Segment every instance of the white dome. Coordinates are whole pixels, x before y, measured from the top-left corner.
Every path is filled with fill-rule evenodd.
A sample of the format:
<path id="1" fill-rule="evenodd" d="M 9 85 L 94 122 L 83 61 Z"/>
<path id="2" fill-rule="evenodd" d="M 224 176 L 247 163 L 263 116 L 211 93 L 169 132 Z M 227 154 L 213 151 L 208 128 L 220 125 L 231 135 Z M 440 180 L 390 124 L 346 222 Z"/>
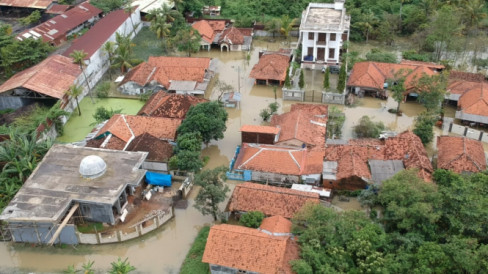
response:
<path id="1" fill-rule="evenodd" d="M 89 155 L 82 159 L 79 170 L 80 174 L 85 178 L 92 178 L 90 179 L 96 178 L 104 174 L 106 170 L 106 164 L 104 160 L 100 157 L 95 155 Z"/>

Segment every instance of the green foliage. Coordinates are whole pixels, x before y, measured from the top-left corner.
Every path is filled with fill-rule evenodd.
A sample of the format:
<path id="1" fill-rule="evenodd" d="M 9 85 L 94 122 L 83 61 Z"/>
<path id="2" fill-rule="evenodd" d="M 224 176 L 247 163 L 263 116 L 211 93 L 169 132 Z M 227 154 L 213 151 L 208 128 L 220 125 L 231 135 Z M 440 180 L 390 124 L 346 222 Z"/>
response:
<path id="1" fill-rule="evenodd" d="M 103 223 L 93 222 L 87 222 L 83 224 L 78 224 L 76 227 L 79 232 L 84 233 L 97 233 L 103 231 L 104 229 Z"/>
<path id="2" fill-rule="evenodd" d="M 338 108 L 335 106 L 331 106 L 329 109 L 328 113 L 327 130 L 327 138 L 332 139 L 336 138 L 340 138 L 342 134 L 342 128 L 345 121 L 345 116 L 343 112 Z"/>
<path id="3" fill-rule="evenodd" d="M 201 158 L 201 152 L 199 151 L 180 150 L 177 154 L 177 166 L 179 170 L 182 170 L 194 172 L 198 172 L 203 166 L 203 162 Z"/>
<path id="4" fill-rule="evenodd" d="M 397 72 L 394 75 L 393 79 L 389 79 L 389 85 L 392 92 L 392 96 L 397 103 L 397 106 L 396 113 L 399 113 L 400 109 L 400 105 L 403 100 L 405 95 L 404 94 L 406 90 L 405 85 L 405 79 L 409 71 L 405 71 L 401 69 Z"/>
<path id="5" fill-rule="evenodd" d="M 200 211 L 204 215 L 212 215 L 215 221 L 216 221 L 221 212 L 219 208 L 219 204 L 224 201 L 225 201 L 227 192 L 231 191 L 225 183 L 227 178 L 225 173 L 229 170 L 225 166 L 221 166 L 211 170 L 204 170 L 200 173 L 196 175 L 195 180 L 195 185 L 202 186 L 200 191 L 195 199 L 195 203 L 194 207 Z"/>
<path id="6" fill-rule="evenodd" d="M 366 59 L 369 61 L 381 62 L 388 63 L 398 63 L 398 61 L 395 55 L 395 54 L 388 52 L 384 52 L 378 49 L 372 49 L 371 51 L 366 54 Z"/>
<path id="7" fill-rule="evenodd" d="M 112 108 L 109 110 L 102 106 L 97 108 L 95 114 L 93 114 L 93 118 L 95 119 L 94 125 L 98 124 L 104 121 L 108 120 L 115 114 L 120 114 L 122 111 L 122 109 L 113 110 Z"/>
<path id="8" fill-rule="evenodd" d="M 103 81 L 105 82 L 101 82 L 98 86 L 97 84 L 96 90 L 96 94 L 98 98 L 106 98 L 108 97 L 111 86 L 111 82 L 109 81 Z"/>
<path id="9" fill-rule="evenodd" d="M 403 51 L 402 54 L 403 59 L 417 61 L 428 62 L 430 61 L 430 57 L 429 54 L 423 53 L 418 53 L 414 50 L 410 50 L 406 51 Z"/>
<path id="10" fill-rule="evenodd" d="M 264 213 L 260 211 L 250 211 L 240 216 L 239 223 L 244 226 L 252 228 L 257 228 L 261 225 L 262 221 L 265 217 Z"/>
<path id="11" fill-rule="evenodd" d="M 347 76 L 346 69 L 346 64 L 347 63 L 343 62 L 340 68 L 338 81 L 337 88 L 338 93 L 343 93 L 346 87 Z"/>
<path id="12" fill-rule="evenodd" d="M 226 129 L 226 123 L 228 115 L 225 109 L 216 101 L 212 101 L 199 104 L 191 107 L 186 116 L 185 120 L 182 122 L 177 131 L 179 135 L 194 132 L 199 132 L 202 137 L 203 142 L 207 144 L 212 140 L 223 139 L 223 133 Z"/>
<path id="13" fill-rule="evenodd" d="M 201 274 L 209 273 L 209 266 L 207 263 L 203 263 L 202 259 L 206 244 L 210 228 L 209 226 L 203 226 L 200 230 L 189 251 L 183 263 L 179 273 L 182 274 L 186 274 L 203 273 Z"/>
<path id="14" fill-rule="evenodd" d="M 303 70 L 300 70 L 299 82 L 298 84 L 301 90 L 302 89 L 303 89 L 305 85 L 304 75 Z"/>
<path id="15" fill-rule="evenodd" d="M 130 35 L 122 35 L 116 32 L 116 46 L 115 55 L 113 59 L 112 67 L 116 68 L 120 68 L 121 72 L 124 73 L 130 68 L 134 67 L 138 63 L 137 59 L 133 57 L 133 49 L 135 45 L 131 41 Z"/>
<path id="16" fill-rule="evenodd" d="M 271 116 L 271 114 L 269 108 L 266 108 L 261 110 L 259 116 L 260 114 L 260 116 L 265 122 L 268 121 Z"/>
<path id="17" fill-rule="evenodd" d="M 330 75 L 330 69 L 331 68 L 327 67 L 324 73 L 324 77 L 323 86 L 324 90 L 326 90 L 330 88 L 330 79 L 329 81 Z"/>
<path id="18" fill-rule="evenodd" d="M 424 145 L 428 144 L 429 143 L 433 140 L 434 136 L 433 127 L 435 123 L 436 119 L 436 117 L 432 115 L 432 113 L 425 111 L 424 110 L 416 119 L 415 126 L 413 130 L 413 131 L 421 140 Z"/>
<path id="19" fill-rule="evenodd" d="M 195 53 L 199 51 L 200 47 L 200 43 L 201 39 L 200 35 L 197 30 L 194 29 L 190 27 L 185 27 L 187 28 L 182 28 L 172 39 L 173 44 L 177 47 L 179 51 L 181 51 L 186 52 L 188 57 L 191 57 L 191 53 Z"/>
<path id="20" fill-rule="evenodd" d="M 83 92 L 83 87 L 75 84 L 74 84 L 70 86 L 67 92 L 67 95 L 75 98 L 76 103 L 78 111 L 78 113 L 81 117 L 81 112 L 80 105 L 78 100 L 78 96 L 80 96 Z"/>
<path id="21" fill-rule="evenodd" d="M 275 114 L 277 111 L 279 107 L 279 104 L 276 102 L 272 102 L 274 103 L 270 103 L 268 107 L 270 111 L 271 114 Z"/>
<path id="22" fill-rule="evenodd" d="M 39 10 L 35 10 L 28 16 L 20 19 L 19 21 L 22 25 L 27 26 L 32 25 L 30 24 L 35 24 L 39 22 L 41 18 L 41 14 Z"/>
<path id="23" fill-rule="evenodd" d="M 446 72 L 430 76 L 424 74 L 417 82 L 415 86 L 419 94 L 419 100 L 426 108 L 429 111 L 434 115 L 440 113 L 441 105 L 445 97 L 446 91 L 447 90 L 448 74 Z"/>
<path id="24" fill-rule="evenodd" d="M 286 73 L 286 75 L 284 85 L 286 88 L 290 88 L 291 86 L 290 76 L 289 75 L 290 71 L 290 67 L 288 67 Z"/>
<path id="25" fill-rule="evenodd" d="M 281 23 L 279 19 L 275 18 L 268 18 L 264 23 L 265 27 L 265 30 L 272 33 L 272 37 L 275 38 L 276 33 L 280 31 L 281 29 Z"/>
<path id="26" fill-rule="evenodd" d="M 107 13 L 114 10 L 119 9 L 126 4 L 127 0 L 96 0 L 98 1 L 93 1 L 92 5 L 100 9 L 105 13 Z"/>
<path id="27" fill-rule="evenodd" d="M 202 138 L 199 132 L 189 132 L 191 133 L 187 133 L 179 135 L 177 139 L 177 149 L 179 150 L 200 151 L 201 151 Z"/>
<path id="28" fill-rule="evenodd" d="M 125 274 L 133 271 L 137 269 L 129 263 L 127 257 L 126 259 L 122 261 L 123 260 L 119 257 L 116 262 L 112 262 L 111 265 L 112 267 L 109 272 L 111 274 Z"/>
<path id="29" fill-rule="evenodd" d="M 370 116 L 362 116 L 357 125 L 355 125 L 353 129 L 354 133 L 357 138 L 378 138 L 381 132 L 385 130 L 385 125 L 381 122 L 374 122 L 368 117 Z"/>
<path id="30" fill-rule="evenodd" d="M 3 39 L 4 46 L 0 48 L 0 66 L 9 77 L 15 73 L 23 70 L 36 64 L 45 59 L 52 50 L 54 48 L 40 39 L 26 39 L 22 41 L 15 39 L 10 40 L 10 38 L 5 37 L 0 39 L 1 43 Z"/>

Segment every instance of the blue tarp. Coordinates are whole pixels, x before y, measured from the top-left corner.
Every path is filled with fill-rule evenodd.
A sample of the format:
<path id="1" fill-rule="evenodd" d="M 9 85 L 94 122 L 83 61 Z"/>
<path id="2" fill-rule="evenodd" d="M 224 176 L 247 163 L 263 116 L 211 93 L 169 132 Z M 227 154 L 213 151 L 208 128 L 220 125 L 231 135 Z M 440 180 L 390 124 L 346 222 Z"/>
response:
<path id="1" fill-rule="evenodd" d="M 171 175 L 167 174 L 163 174 L 151 172 L 147 171 L 149 172 L 146 172 L 146 180 L 145 178 L 146 183 L 156 186 L 170 186 L 172 185 L 171 181 L 172 179 Z"/>

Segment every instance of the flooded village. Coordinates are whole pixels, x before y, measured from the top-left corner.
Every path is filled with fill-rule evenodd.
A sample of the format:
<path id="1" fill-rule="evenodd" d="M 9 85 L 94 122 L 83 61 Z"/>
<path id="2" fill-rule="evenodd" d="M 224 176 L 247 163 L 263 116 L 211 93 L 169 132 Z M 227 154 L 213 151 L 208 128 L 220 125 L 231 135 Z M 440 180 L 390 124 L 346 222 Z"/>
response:
<path id="1" fill-rule="evenodd" d="M 439 60 L 407 60 L 396 47 L 396 61 L 368 57 L 372 43 L 351 42 L 351 33 L 357 30 L 343 0 L 307 4 L 300 9 L 300 17 L 277 29 L 264 22 L 256 22 L 250 27 L 220 15 L 222 1 L 202 1 L 209 5 L 198 10 L 204 17 L 182 16 L 180 11 L 188 9 L 181 1 L 132 1 L 122 10 L 120 6 L 109 11 L 92 3 L 75 1 L 72 5 L 51 4 L 43 8 L 43 24 L 18 25 L 13 13 L 29 14 L 33 4 L 26 0 L 16 7 L 7 0 L 0 0 L 0 30 L 9 23 L 7 34 L 18 41 L 43 41 L 57 48 L 43 59 L 22 69 L 5 70 L 2 64 L 0 92 L 0 145 L 1 188 L 0 273 L 60 273 L 72 266 L 73 272 L 94 261 L 95 273 L 105 273 L 120 258 L 128 260 L 136 273 L 192 273 L 182 267 L 189 258 L 198 257 L 194 273 L 310 273 L 289 262 L 303 261 L 301 237 L 309 224 L 304 220 L 315 206 L 329 210 L 329 216 L 357 216 L 377 225 L 388 213 L 387 205 L 369 197 L 378 195 L 385 184 L 413 176 L 427 185 L 438 184 L 438 170 L 449 170 L 453 174 L 486 174 L 488 99 L 485 95 L 486 75 L 464 70 Z M 18 133 L 34 138 L 27 155 L 37 153 L 27 171 L 13 171 L 14 162 L 2 157 L 22 155 L 21 148 L 13 147 Z M 216 205 L 213 198 L 202 198 L 208 184 L 215 184 L 224 196 Z M 34 121 L 29 133 L 20 131 L 22 118 Z M 257 224 L 246 225 L 244 219 L 261 215 Z M 211 180 L 209 173 L 220 167 L 226 167 Z M 206 227 L 210 227 L 202 244 L 198 238 Z M 191 253 L 195 245 L 203 245 L 197 255 Z M 172 34 L 170 28 L 178 23 L 182 27 Z M 482 236 L 471 236 L 486 245 Z M 43 108 L 46 114 L 35 114 Z M 223 121 L 223 132 L 217 126 Z"/>

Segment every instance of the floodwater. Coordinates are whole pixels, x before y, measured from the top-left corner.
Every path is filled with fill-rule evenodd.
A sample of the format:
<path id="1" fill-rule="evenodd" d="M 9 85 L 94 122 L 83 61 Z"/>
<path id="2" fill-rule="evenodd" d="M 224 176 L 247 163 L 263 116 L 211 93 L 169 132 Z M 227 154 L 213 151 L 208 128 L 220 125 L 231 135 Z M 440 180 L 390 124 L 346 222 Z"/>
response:
<path id="1" fill-rule="evenodd" d="M 97 246 L 57 247 L 33 247 L 29 245 L 6 243 L 0 243 L 0 273 L 27 272 L 31 271 L 44 272 L 58 272 L 73 264 L 79 269 L 84 262 L 94 260 L 96 269 L 108 269 L 112 261 L 119 257 L 128 257 L 130 262 L 140 273 L 177 273 L 199 229 L 204 225 L 213 223 L 211 216 L 203 216 L 193 207 L 194 199 L 198 189 L 194 189 L 189 198 L 189 207 L 185 210 L 175 208 L 175 218 L 161 228 L 141 238 L 124 243 Z M 253 65 L 257 63 L 260 50 L 275 50 L 286 45 L 280 41 L 272 43 L 265 40 L 255 40 L 247 61 L 247 52 L 221 52 L 214 48 L 210 52 L 202 51 L 191 56 L 211 57 L 220 59 L 216 76 L 222 81 L 229 84 L 242 93 L 242 100 L 239 109 L 227 109 L 229 117 L 223 140 L 213 141 L 202 152 L 203 156 L 209 156 L 210 160 L 205 168 L 212 168 L 223 165 L 228 166 L 230 160 L 233 156 L 237 145 L 240 144 L 240 127 L 245 124 L 264 124 L 258 113 L 275 101 L 280 105 L 278 113 L 289 111 L 291 104 L 296 103 L 289 101 L 283 102 L 281 88 L 276 88 L 264 86 L 255 86 L 249 75 Z M 345 138 L 352 138 L 352 126 L 364 115 L 369 115 L 374 121 L 382 121 L 393 130 L 401 131 L 412 127 L 414 116 L 424 109 L 417 103 L 406 103 L 400 106 L 405 115 L 398 117 L 387 112 L 387 108 L 393 108 L 397 105 L 391 98 L 386 101 L 367 97 L 360 99 L 356 107 L 348 107 L 338 106 L 347 114 L 343 132 Z M 97 105 L 110 106 L 115 109 L 124 108 L 123 113 L 135 114 L 144 103 L 137 100 L 119 99 L 97 100 L 97 104 L 92 106 L 89 98 L 85 98 L 81 104 L 83 115 L 79 118 L 75 111 L 67 125 L 65 136 L 60 137 L 57 141 L 68 142 L 82 140 L 92 127 L 88 125 L 93 122 L 90 111 L 94 111 Z M 306 82 L 311 80 L 319 88 L 324 75 L 317 71 L 313 80 L 307 72 Z M 216 99 L 219 93 L 217 85 L 213 85 L 212 91 L 207 93 L 206 98 Z M 351 202 L 343 206 L 347 209 L 358 209 L 357 203 Z M 237 182 L 229 181 L 228 185 L 233 188 Z M 225 202 L 220 207 L 225 208 Z"/>

